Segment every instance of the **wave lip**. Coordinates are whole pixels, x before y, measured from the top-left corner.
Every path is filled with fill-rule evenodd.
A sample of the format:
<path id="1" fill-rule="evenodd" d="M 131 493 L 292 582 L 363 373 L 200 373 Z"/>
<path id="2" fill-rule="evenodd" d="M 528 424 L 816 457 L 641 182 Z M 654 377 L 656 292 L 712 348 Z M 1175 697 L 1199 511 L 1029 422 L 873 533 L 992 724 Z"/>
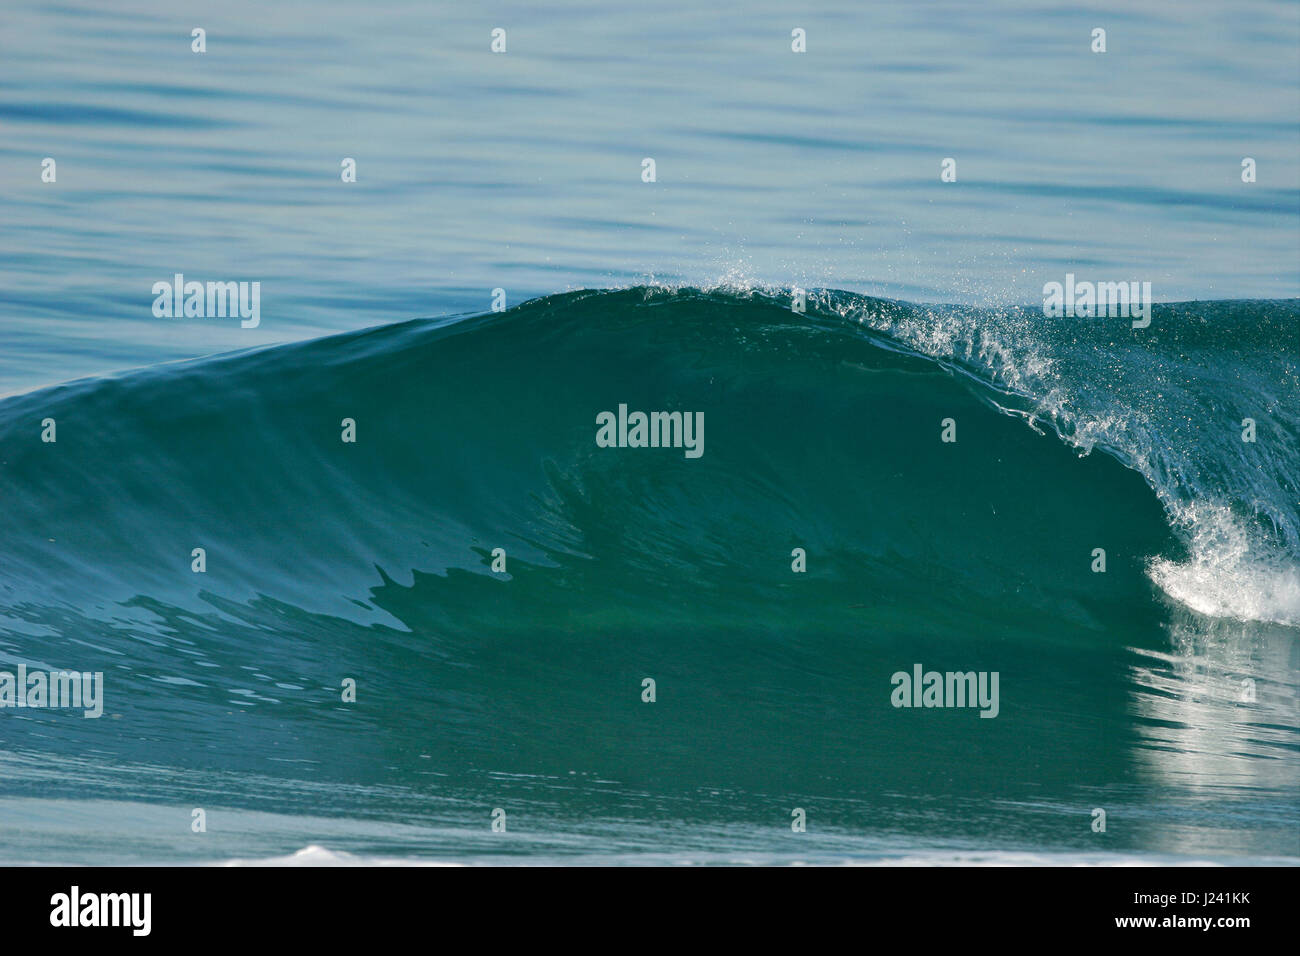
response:
<path id="1" fill-rule="evenodd" d="M 890 340 L 970 375 L 1000 411 L 1021 417 L 1032 427 L 1047 426 L 1083 456 L 1100 449 L 1142 476 L 1165 508 L 1171 527 L 1190 552 L 1184 560 L 1152 555 L 1148 576 L 1168 597 L 1204 615 L 1300 627 L 1300 437 L 1293 411 L 1300 407 L 1300 355 L 1277 349 L 1278 342 L 1292 340 L 1300 321 L 1300 300 L 1173 303 L 1155 306 L 1150 330 L 1115 329 L 1102 320 L 1050 320 L 1030 309 L 971 309 L 927 306 L 887 307 L 836 293 L 821 297 L 821 307 L 889 336 Z"/>

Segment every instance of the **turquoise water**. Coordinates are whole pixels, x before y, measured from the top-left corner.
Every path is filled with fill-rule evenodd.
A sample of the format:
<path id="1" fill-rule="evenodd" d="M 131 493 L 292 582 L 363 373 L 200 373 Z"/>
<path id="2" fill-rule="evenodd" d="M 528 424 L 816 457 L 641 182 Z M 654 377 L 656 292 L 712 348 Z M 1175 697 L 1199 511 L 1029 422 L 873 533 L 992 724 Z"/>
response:
<path id="1" fill-rule="evenodd" d="M 0 862 L 157 862 L 1288 862 L 1300 860 L 1300 207 L 1296 5 L 1127 5 L 1088 11 L 753 6 L 742 15 L 698 8 L 433 11 L 417 5 L 276 11 L 235 2 L 209 17 L 146 5 L 14 9 L 0 38 L 3 201 L 0 253 L 0 669 L 102 671 L 103 717 L 56 709 L 0 709 Z M 1153 283 L 1152 320 L 1045 318 L 1041 286 L 1066 275 Z M 262 282 L 261 320 L 154 317 L 152 285 L 179 272 L 198 280 Z M 597 414 L 620 407 L 704 414 L 703 451 L 598 447 Z M 973 708 L 895 708 L 892 676 L 923 669 L 999 674 L 997 718 Z M 1087 51 L 1095 25 L 1108 28 L 1109 53 Z M 507 54 L 488 52 L 492 27 L 508 29 Z M 806 314 L 790 310 L 793 285 L 810 290 Z M 190 53 L 189 29 L 202 25 L 209 52 Z M 808 29 L 808 53 L 789 52 L 794 26 Z M 1259 182 L 1241 183 L 1241 157 L 1257 159 Z M 339 181 L 343 156 L 358 159 L 358 182 Z M 57 183 L 39 181 L 43 156 L 58 159 Z M 642 158 L 656 158 L 658 182 L 641 182 Z M 959 179 L 940 183 L 940 160 L 952 156 Z"/>

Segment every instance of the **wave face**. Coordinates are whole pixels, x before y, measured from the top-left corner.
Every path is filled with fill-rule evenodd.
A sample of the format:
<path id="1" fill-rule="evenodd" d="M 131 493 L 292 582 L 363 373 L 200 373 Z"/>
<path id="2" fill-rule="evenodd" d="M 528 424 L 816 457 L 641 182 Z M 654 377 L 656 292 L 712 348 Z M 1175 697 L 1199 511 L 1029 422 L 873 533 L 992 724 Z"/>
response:
<path id="1" fill-rule="evenodd" d="M 1158 305 L 1144 331 L 1121 320 L 1048 320 L 1033 311 L 918 306 L 836 292 L 812 294 L 802 315 L 771 290 L 639 288 L 549 296 L 500 314 L 419 321 L 61 386 L 0 402 L 0 470 L 7 490 L 0 565 L 0 665 L 105 672 L 105 719 L 38 710 L 5 713 L 7 799 L 0 834 L 21 858 L 20 822 L 32 798 L 77 797 L 77 808 L 221 805 L 237 824 L 199 847 L 154 822 L 134 829 L 141 859 L 277 857 L 327 840 L 330 852 L 451 858 L 489 854 L 804 854 L 823 859 L 976 851 L 1299 857 L 1297 668 L 1300 619 L 1299 301 Z M 999 672 L 1000 713 L 892 707 L 891 676 L 916 664 L 935 670 Z M 627 408 L 704 413 L 704 450 L 597 447 L 597 413 Z M 504 807 L 521 839 L 489 845 L 488 810 Z M 808 809 L 812 843 L 787 849 L 792 807 Z M 1094 807 L 1142 825 L 1091 831 Z M 356 679 L 356 703 L 339 699 L 343 679 Z M 191 571 L 192 549 L 206 549 L 206 572 Z M 56 420 L 57 442 L 40 441 L 44 419 Z M 806 551 L 807 572 L 792 572 L 792 550 Z M 343 419 L 355 421 L 356 443 L 341 441 Z M 656 701 L 642 701 L 644 678 L 656 681 Z"/>

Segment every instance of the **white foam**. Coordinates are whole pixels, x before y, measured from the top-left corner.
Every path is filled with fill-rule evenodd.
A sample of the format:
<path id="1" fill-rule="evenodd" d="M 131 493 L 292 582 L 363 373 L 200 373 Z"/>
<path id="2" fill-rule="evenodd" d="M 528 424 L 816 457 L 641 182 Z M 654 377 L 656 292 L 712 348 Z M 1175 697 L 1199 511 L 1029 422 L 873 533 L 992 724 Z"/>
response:
<path id="1" fill-rule="evenodd" d="M 1300 628 L 1300 568 L 1290 563 L 1284 555 L 1252 543 L 1252 537 L 1237 518 L 1225 507 L 1200 504 L 1182 509 L 1179 522 L 1189 530 L 1192 558 L 1182 563 L 1163 558 L 1154 559 L 1148 566 L 1148 575 L 1171 598 L 1199 613 L 1209 616 L 1268 622 Z"/>
<path id="2" fill-rule="evenodd" d="M 336 851 L 312 844 L 288 856 L 228 860 L 216 865 L 231 867 L 250 866 L 285 867 L 345 867 L 368 866 L 455 866 L 460 864 L 450 862 L 357 855 L 343 851 Z"/>
<path id="3" fill-rule="evenodd" d="M 1254 864 L 1296 866 L 1300 859 L 1291 857 L 1240 858 L 1205 855 L 1185 857 L 1166 853 L 1042 852 L 1029 851 L 921 850 L 893 854 L 821 853 L 810 854 L 697 852 L 684 855 L 669 851 L 662 852 L 591 854 L 509 858 L 497 856 L 472 858 L 459 862 L 400 857 L 358 855 L 312 845 L 288 856 L 259 859 L 229 860 L 219 866 L 333 866 L 344 867 L 367 866 L 555 865 L 750 866 L 834 865 L 884 867 L 1020 867 L 1027 866 L 1128 867 L 1172 866 L 1197 867 Z"/>

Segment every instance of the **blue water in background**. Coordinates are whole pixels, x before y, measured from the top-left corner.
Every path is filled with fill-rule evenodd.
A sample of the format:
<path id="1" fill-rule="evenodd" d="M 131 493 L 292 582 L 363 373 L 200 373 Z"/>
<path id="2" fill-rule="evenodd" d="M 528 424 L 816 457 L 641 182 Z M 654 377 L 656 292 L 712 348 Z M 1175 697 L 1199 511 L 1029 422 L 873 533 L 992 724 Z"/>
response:
<path id="1" fill-rule="evenodd" d="M 216 6 L 128 2 L 109 5 L 6 3 L 0 45 L 0 395 L 89 374 L 412 318 L 485 309 L 499 286 L 512 304 L 561 290 L 663 281 L 706 285 L 724 280 L 836 288 L 919 301 L 1032 304 L 1067 272 L 1102 280 L 1149 279 L 1157 301 L 1300 296 L 1300 6 L 1294 3 L 1128 2 L 1057 8 L 1040 4 L 670 3 L 614 9 L 603 3 L 436 5 L 421 3 L 277 5 L 237 1 Z M 179 272 L 193 279 L 262 281 L 262 326 L 246 331 L 230 320 L 156 320 L 150 286 Z M 507 29 L 508 53 L 489 52 L 490 30 Z M 341 158 L 358 160 L 358 182 L 340 182 Z M 940 160 L 957 159 L 958 182 L 940 183 Z M 58 183 L 40 182 L 40 160 L 57 159 Z M 1090 52 L 1091 29 L 1107 29 L 1108 53 Z M 190 30 L 207 29 L 208 52 L 191 53 Z M 792 28 L 807 30 L 808 53 L 790 52 Z M 641 183 L 641 159 L 656 158 L 658 182 Z M 1241 183 L 1240 161 L 1257 160 L 1258 182 Z"/>

